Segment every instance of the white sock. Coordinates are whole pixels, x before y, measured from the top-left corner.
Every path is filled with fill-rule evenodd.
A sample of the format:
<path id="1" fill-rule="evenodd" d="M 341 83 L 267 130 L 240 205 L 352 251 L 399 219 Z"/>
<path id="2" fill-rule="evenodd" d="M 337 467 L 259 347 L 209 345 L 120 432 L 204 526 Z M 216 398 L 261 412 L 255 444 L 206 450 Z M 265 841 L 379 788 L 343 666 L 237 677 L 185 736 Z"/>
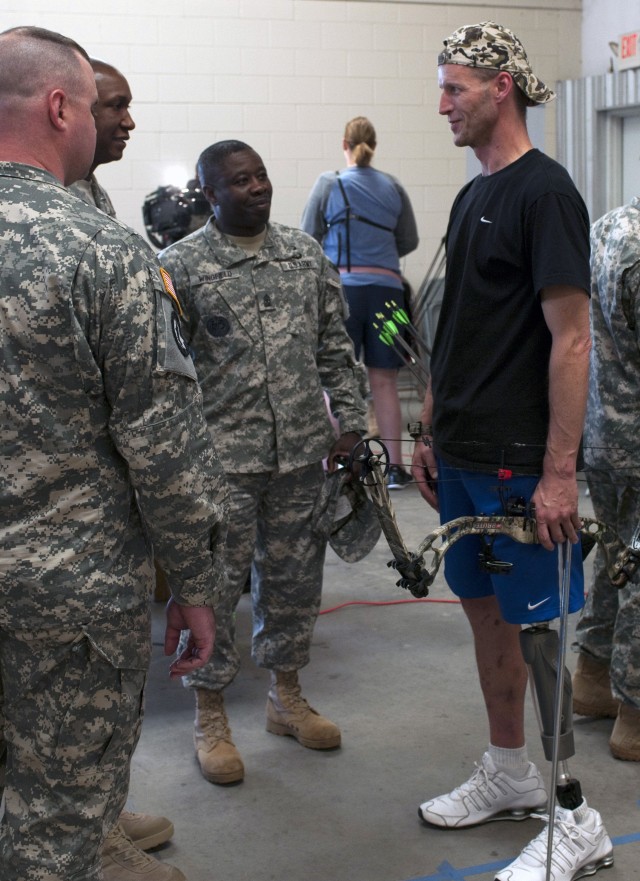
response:
<path id="1" fill-rule="evenodd" d="M 491 744 L 488 746 L 488 751 L 497 769 L 506 771 L 512 777 L 516 779 L 521 779 L 527 774 L 529 762 L 527 749 L 526 745 L 520 748 L 512 749 L 497 747 Z"/>
<path id="2" fill-rule="evenodd" d="M 581 823 L 585 820 L 588 815 L 588 811 L 587 810 L 588 806 L 586 801 L 583 797 L 581 804 L 576 808 L 572 812 L 574 816 L 576 823 Z"/>

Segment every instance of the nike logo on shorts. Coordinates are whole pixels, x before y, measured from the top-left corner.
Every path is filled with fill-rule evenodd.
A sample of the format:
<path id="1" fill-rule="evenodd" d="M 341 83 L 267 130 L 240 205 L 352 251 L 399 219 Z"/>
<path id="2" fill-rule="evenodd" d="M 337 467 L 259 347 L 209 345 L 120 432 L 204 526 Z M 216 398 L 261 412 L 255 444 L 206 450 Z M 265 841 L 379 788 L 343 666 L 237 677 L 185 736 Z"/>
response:
<path id="1" fill-rule="evenodd" d="M 493 221 L 486 219 L 483 215 L 481 218 L 481 222 L 491 224 L 492 222 Z"/>
<path id="2" fill-rule="evenodd" d="M 528 610 L 530 611 L 534 610 L 542 605 L 547 602 L 550 598 L 550 596 L 541 601 L 534 603 L 529 602 L 527 606 Z"/>

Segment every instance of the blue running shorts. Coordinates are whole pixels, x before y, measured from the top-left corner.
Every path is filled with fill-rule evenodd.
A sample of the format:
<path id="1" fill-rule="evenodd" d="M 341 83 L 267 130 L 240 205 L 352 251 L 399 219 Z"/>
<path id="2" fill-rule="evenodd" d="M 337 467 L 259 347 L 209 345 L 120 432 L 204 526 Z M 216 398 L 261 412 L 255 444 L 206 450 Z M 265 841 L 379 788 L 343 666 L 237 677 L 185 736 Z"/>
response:
<path id="1" fill-rule="evenodd" d="M 552 552 L 537 544 L 524 544 L 502 535 L 495 535 L 492 548 L 494 558 L 513 564 L 509 574 L 495 574 L 484 571 L 480 565 L 479 556 L 483 548 L 483 536 L 470 535 L 457 541 L 444 556 L 444 572 L 446 581 L 455 595 L 462 598 L 475 598 L 496 595 L 504 621 L 516 624 L 550 621 L 560 615 L 560 588 L 562 581 L 562 548 L 558 544 Z M 539 476 L 515 476 L 500 482 L 497 475 L 454 468 L 438 459 L 438 490 L 441 524 L 461 516 L 476 515 L 503 515 L 504 510 L 498 487 L 501 482 L 503 496 L 513 501 L 521 497 L 528 504 L 539 480 Z M 569 612 L 577 611 L 584 605 L 584 582 L 581 549 L 579 544 L 572 546 Z"/>

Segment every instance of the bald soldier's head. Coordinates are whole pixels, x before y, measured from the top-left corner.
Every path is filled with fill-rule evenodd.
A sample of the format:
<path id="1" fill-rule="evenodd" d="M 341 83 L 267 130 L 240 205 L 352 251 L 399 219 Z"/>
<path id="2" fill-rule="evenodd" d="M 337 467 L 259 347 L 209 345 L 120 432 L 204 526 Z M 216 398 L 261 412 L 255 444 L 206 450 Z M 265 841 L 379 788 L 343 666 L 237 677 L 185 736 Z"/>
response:
<path id="1" fill-rule="evenodd" d="M 94 75 L 86 51 L 72 40 L 58 33 L 35 27 L 19 27 L 0 33 L 0 160 L 18 162 L 46 169 L 66 184 L 86 175 L 93 159 L 96 133 L 93 112 L 97 97 Z"/>

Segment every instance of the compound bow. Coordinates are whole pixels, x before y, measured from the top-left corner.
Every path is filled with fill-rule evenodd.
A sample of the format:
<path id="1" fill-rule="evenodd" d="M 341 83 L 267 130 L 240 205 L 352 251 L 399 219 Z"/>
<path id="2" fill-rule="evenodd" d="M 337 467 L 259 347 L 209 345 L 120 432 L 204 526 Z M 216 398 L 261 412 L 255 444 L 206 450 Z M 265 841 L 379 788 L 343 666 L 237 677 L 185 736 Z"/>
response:
<path id="1" fill-rule="evenodd" d="M 384 533 L 394 558 L 387 565 L 399 572 L 401 577 L 397 584 L 419 598 L 427 596 L 446 553 L 458 540 L 469 535 L 495 536 L 499 534 L 507 536 L 520 543 L 531 544 L 538 543 L 536 522 L 531 510 L 523 509 L 505 515 L 475 516 L 463 516 L 442 525 L 426 536 L 415 551 L 409 550 L 401 534 L 385 481 L 389 466 L 388 451 L 382 442 L 366 438 L 353 448 L 347 466 L 368 489 Z M 640 523 L 636 528 L 630 545 L 626 545 L 614 530 L 601 521 L 586 517 L 582 520 L 581 541 L 584 559 L 596 543 L 601 549 L 610 581 L 617 588 L 623 588 L 640 567 Z M 488 570 L 494 572 L 507 572 L 511 564 L 496 559 L 492 556 L 489 545 L 483 563 Z M 426 566 L 425 554 L 432 554 L 431 564 Z"/>

